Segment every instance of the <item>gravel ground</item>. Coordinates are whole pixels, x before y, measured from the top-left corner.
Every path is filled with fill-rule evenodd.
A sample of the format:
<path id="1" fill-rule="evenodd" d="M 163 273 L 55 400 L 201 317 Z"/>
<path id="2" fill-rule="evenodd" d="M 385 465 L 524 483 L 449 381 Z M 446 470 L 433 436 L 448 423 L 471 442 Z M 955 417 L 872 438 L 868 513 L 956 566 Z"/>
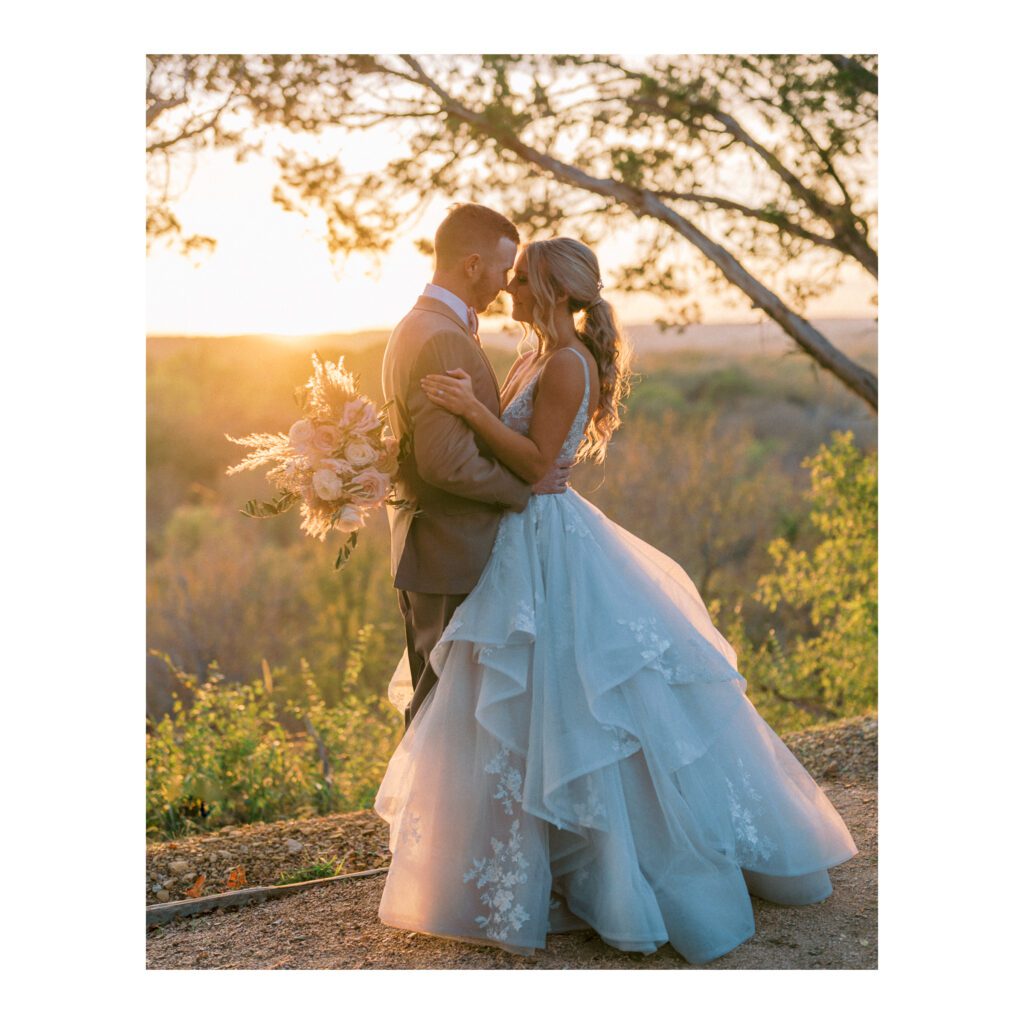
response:
<path id="1" fill-rule="evenodd" d="M 246 886 L 275 885 L 281 876 L 327 859 L 341 863 L 339 873 L 349 873 L 389 865 L 388 827 L 371 809 L 314 818 L 228 827 L 206 834 L 176 841 L 148 844 L 146 852 L 146 876 L 147 904 L 185 899 L 187 890 L 201 874 L 206 876 L 200 894 L 206 896 L 227 890 L 229 873 L 240 866 L 244 869 Z"/>
<path id="2" fill-rule="evenodd" d="M 526 959 L 496 949 L 398 931 L 382 926 L 375 915 L 386 876 L 339 882 L 266 903 L 221 910 L 151 928 L 147 937 L 147 967 L 154 969 L 478 969 L 875 969 L 877 963 L 877 717 L 866 716 L 782 737 L 828 795 L 850 828 L 859 849 L 858 856 L 831 871 L 835 893 L 821 905 L 797 908 L 781 907 L 753 898 L 757 935 L 729 954 L 703 967 L 692 967 L 667 945 L 654 954 L 626 954 L 605 945 L 592 931 L 550 937 L 547 948 Z M 246 826 L 147 848 L 147 896 L 153 901 L 152 887 L 167 879 L 161 900 L 183 898 L 185 888 L 200 872 L 208 875 L 204 895 L 224 889 L 228 871 L 240 864 L 245 867 L 247 884 L 274 884 L 282 871 L 291 871 L 322 857 L 345 858 L 344 872 L 387 865 L 387 828 L 370 810 L 314 819 Z"/>

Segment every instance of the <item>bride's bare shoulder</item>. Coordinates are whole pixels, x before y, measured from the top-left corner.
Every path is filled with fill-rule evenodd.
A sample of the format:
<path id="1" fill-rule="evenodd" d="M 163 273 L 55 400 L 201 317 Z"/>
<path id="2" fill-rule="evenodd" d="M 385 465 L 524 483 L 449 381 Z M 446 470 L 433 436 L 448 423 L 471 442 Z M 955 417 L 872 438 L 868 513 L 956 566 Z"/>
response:
<path id="1" fill-rule="evenodd" d="M 554 394 L 563 399 L 578 402 L 583 395 L 586 383 L 584 368 L 579 358 L 562 348 L 548 357 L 539 375 L 538 388 L 547 394 Z"/>

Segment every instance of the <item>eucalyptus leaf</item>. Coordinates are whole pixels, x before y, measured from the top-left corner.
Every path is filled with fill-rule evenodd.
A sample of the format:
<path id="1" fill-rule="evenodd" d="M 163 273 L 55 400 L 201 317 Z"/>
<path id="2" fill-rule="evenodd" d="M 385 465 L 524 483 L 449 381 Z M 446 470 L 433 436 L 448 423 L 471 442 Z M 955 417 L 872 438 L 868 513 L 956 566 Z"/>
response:
<path id="1" fill-rule="evenodd" d="M 269 502 L 253 499 L 247 501 L 244 507 L 238 511 L 251 518 L 271 518 L 283 512 L 292 506 L 300 499 L 300 495 L 294 492 L 281 492 L 275 500 Z"/>
<path id="2" fill-rule="evenodd" d="M 275 502 L 268 502 L 251 499 L 239 511 L 248 517 L 260 519 L 265 518 L 270 518 L 279 514 L 281 510 Z"/>
<path id="3" fill-rule="evenodd" d="M 395 498 L 387 499 L 386 503 L 389 504 L 397 509 L 405 511 L 417 511 L 418 507 L 414 502 L 407 499 Z"/>
<path id="4" fill-rule="evenodd" d="M 344 567 L 355 548 L 358 540 L 358 530 L 351 534 L 345 544 L 339 550 L 334 566 L 335 570 L 340 570 Z"/>
<path id="5" fill-rule="evenodd" d="M 405 433 L 399 441 L 399 446 L 397 456 L 399 462 L 403 461 L 407 456 L 411 447 L 411 433 Z"/>

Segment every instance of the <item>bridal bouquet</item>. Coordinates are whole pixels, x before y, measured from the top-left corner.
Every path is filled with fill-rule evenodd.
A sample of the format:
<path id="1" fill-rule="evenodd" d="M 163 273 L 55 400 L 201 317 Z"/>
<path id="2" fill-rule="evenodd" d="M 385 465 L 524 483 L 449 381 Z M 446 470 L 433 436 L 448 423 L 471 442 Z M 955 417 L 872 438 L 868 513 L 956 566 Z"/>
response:
<path id="1" fill-rule="evenodd" d="M 314 372 L 305 385 L 296 389 L 295 397 L 302 416 L 292 424 L 287 434 L 253 433 L 238 439 L 225 434 L 230 441 L 253 449 L 242 461 L 226 470 L 228 475 L 270 464 L 265 478 L 280 489 L 274 501 L 249 500 L 240 512 L 252 518 L 272 518 L 301 501 L 302 530 L 323 542 L 332 528 L 349 535 L 337 555 L 334 568 L 341 569 L 354 548 L 359 530 L 373 510 L 389 504 L 405 508 L 408 504 L 394 496 L 393 479 L 403 452 L 397 440 L 388 433 L 383 414 L 388 402 L 378 410 L 373 402 L 358 392 L 358 379 L 339 364 L 321 360 L 317 353 L 312 353 Z"/>

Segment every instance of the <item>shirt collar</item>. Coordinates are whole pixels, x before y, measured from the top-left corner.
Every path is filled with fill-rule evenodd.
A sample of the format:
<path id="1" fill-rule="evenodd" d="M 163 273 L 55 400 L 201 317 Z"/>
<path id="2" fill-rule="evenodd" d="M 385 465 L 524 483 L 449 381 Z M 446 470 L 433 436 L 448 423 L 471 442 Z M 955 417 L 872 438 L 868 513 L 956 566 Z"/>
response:
<path id="1" fill-rule="evenodd" d="M 464 324 L 469 328 L 468 306 L 464 301 L 443 287 L 428 282 L 422 295 L 443 302 L 458 314 Z"/>

